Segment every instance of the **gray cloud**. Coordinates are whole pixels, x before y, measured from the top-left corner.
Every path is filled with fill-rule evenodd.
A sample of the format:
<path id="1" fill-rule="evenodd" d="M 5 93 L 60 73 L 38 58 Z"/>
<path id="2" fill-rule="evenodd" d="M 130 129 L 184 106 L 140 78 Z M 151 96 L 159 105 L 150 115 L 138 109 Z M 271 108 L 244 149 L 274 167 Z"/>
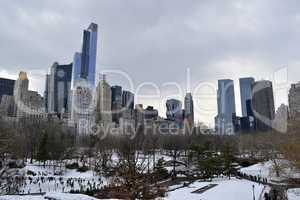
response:
<path id="1" fill-rule="evenodd" d="M 107 69 L 119 69 L 128 73 L 133 79 L 136 84 L 146 81 L 152 81 L 160 86 L 167 81 L 175 81 L 185 87 L 185 71 L 188 66 L 192 73 L 192 86 L 202 81 L 210 81 L 214 82 L 219 78 L 231 78 L 236 80 L 241 76 L 253 76 L 258 79 L 272 76 L 273 72 L 283 66 L 288 66 L 289 83 L 297 80 L 300 47 L 299 43 L 300 23 L 300 2 L 296 0 L 281 1 L 277 0 L 256 0 L 252 1 L 232 0 L 219 1 L 203 0 L 174 1 L 136 0 L 125 1 L 121 0 L 62 0 L 58 1 L 48 0 L 1 0 L 0 5 L 0 53 L 1 57 L 0 70 L 10 74 L 17 74 L 19 70 L 33 71 L 41 73 L 46 73 L 53 62 L 67 63 L 71 62 L 74 52 L 80 50 L 82 39 L 82 29 L 86 28 L 92 20 L 99 25 L 99 35 L 97 64 L 98 70 Z M 42 92 L 44 84 L 44 77 L 36 76 L 32 87 Z M 199 114 L 198 119 L 208 122 L 212 118 L 213 114 L 209 117 Z M 275 103 L 279 104 L 284 98 Z"/>

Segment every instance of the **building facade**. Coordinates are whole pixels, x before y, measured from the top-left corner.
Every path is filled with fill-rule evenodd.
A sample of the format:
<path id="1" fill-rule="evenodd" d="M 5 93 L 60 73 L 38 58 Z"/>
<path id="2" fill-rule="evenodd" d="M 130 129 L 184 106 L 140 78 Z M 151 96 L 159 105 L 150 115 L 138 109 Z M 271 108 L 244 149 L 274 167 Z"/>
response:
<path id="1" fill-rule="evenodd" d="M 116 123 L 117 124 L 119 124 L 119 120 L 122 114 L 122 87 L 116 85 L 111 87 L 112 99 L 111 103 L 112 117 L 112 121 Z"/>
<path id="2" fill-rule="evenodd" d="M 112 121 L 111 104 L 112 95 L 111 92 L 111 88 L 110 86 L 106 81 L 104 74 L 103 76 L 100 80 L 96 89 L 96 99 L 97 103 L 96 108 L 96 123 L 106 125 L 110 125 Z"/>
<path id="3" fill-rule="evenodd" d="M 250 77 L 245 77 L 247 78 L 240 78 L 239 80 L 240 88 L 241 106 L 242 113 L 242 117 L 244 117 L 248 116 L 247 112 L 247 100 L 251 100 L 252 99 L 251 94 L 252 94 L 251 87 L 254 82 L 254 78 Z"/>
<path id="4" fill-rule="evenodd" d="M 300 118 L 300 82 L 298 83 L 292 84 L 290 89 L 289 92 L 288 98 L 289 108 L 289 117 L 292 119 Z"/>
<path id="5" fill-rule="evenodd" d="M 3 95 L 6 95 L 13 96 L 14 90 L 15 80 L 8 79 L 4 78 L 0 78 L 0 101 L 1 103 L 1 99 Z"/>
<path id="6" fill-rule="evenodd" d="M 187 93 L 184 100 L 184 117 L 186 121 L 189 125 L 190 126 L 189 128 L 195 127 L 194 126 L 194 109 L 193 98 L 191 93 Z"/>
<path id="7" fill-rule="evenodd" d="M 98 28 L 97 24 L 93 23 L 91 23 L 87 29 L 83 31 L 83 36 L 82 51 L 81 53 L 77 52 L 75 53 L 73 63 L 73 79 L 72 88 L 75 87 L 79 80 L 85 80 L 89 86 L 90 87 L 94 88 L 95 86 L 96 61 L 97 51 L 97 36 Z"/>
<path id="8" fill-rule="evenodd" d="M 10 95 L 2 95 L 2 97 L 0 105 L 0 112 L 2 116 L 13 117 L 14 117 L 16 112 L 15 108 L 16 110 L 14 99 L 14 97 Z"/>
<path id="9" fill-rule="evenodd" d="M 98 27 L 96 23 L 91 23 L 87 29 L 83 31 L 83 36 L 82 51 L 74 54 L 73 64 L 72 83 L 71 82 L 72 94 L 69 98 L 69 102 L 71 102 L 71 108 L 69 106 L 69 110 L 71 109 L 71 119 L 69 124 L 75 125 L 79 134 L 87 134 L 91 132 L 91 128 L 94 124 L 95 118 L 94 120 L 95 104 L 94 99 L 96 67 L 97 45 L 97 37 Z"/>
<path id="10" fill-rule="evenodd" d="M 43 97 L 35 91 L 32 91 L 28 90 L 29 81 L 26 72 L 20 72 L 19 74 L 19 78 L 16 80 L 14 90 L 14 101 L 16 108 L 15 106 L 16 117 L 21 118 L 43 118 L 45 115 L 45 109 L 44 105 L 45 105 Z"/>
<path id="11" fill-rule="evenodd" d="M 234 132 L 233 126 L 232 119 L 236 114 L 235 105 L 235 99 L 234 84 L 233 80 L 229 79 L 221 79 L 223 80 L 218 80 L 217 103 L 218 113 L 215 119 L 215 121 L 216 131 L 220 134 L 233 134 Z"/>
<path id="12" fill-rule="evenodd" d="M 134 108 L 134 95 L 133 93 L 129 91 L 123 90 L 122 95 L 122 107 L 133 110 Z"/>
<path id="13" fill-rule="evenodd" d="M 168 99 L 166 102 L 166 107 L 167 111 L 166 112 L 166 116 L 168 120 L 175 121 L 179 127 L 181 127 L 183 126 L 183 122 L 184 114 L 182 109 L 182 105 L 181 101 L 180 101 L 176 99 Z"/>
<path id="14" fill-rule="evenodd" d="M 93 99 L 93 92 L 90 87 L 81 87 L 77 86 L 75 90 L 73 90 L 72 101 L 72 110 L 71 117 L 72 121 L 75 125 L 77 132 L 78 135 L 86 135 L 91 133 L 93 125 L 94 125 L 94 109 L 95 107 Z"/>
<path id="15" fill-rule="evenodd" d="M 69 113 L 69 98 L 71 91 L 72 69 L 72 63 L 67 65 L 60 65 L 59 63 L 55 62 L 51 67 L 50 74 L 46 76 L 45 102 L 46 106 L 46 111 L 50 113 L 56 113 L 60 116 L 64 113 Z"/>
<path id="16" fill-rule="evenodd" d="M 263 131 L 267 131 L 272 129 L 272 120 L 274 120 L 275 114 L 274 100 L 272 83 L 273 82 L 265 80 L 261 80 L 263 81 L 256 81 L 252 86 L 252 109 L 255 119 L 255 126 L 256 130 Z"/>

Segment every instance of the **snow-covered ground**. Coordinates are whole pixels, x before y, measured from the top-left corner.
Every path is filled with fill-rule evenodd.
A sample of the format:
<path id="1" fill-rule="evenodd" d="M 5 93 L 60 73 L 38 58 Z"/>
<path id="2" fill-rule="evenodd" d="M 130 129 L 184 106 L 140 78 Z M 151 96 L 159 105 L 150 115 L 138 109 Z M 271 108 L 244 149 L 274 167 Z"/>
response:
<path id="1" fill-rule="evenodd" d="M 278 181 L 290 178 L 300 178 L 300 173 L 295 170 L 296 169 L 291 169 L 289 164 L 288 161 L 282 160 L 278 160 L 277 162 L 279 163 L 282 169 L 280 173 L 280 177 L 277 177 L 273 166 L 274 166 L 272 161 L 269 161 L 260 163 L 247 167 L 241 169 L 240 171 L 243 173 L 254 176 L 260 176 L 263 178 L 267 178 L 269 182 L 270 181 Z"/>
<path id="2" fill-rule="evenodd" d="M 296 188 L 292 189 L 289 189 L 287 192 L 288 200 L 300 200 L 300 188 Z"/>
<path id="3" fill-rule="evenodd" d="M 48 193 L 44 195 L 34 195 L 22 196 L 10 195 L 0 196 L 0 200 L 45 200 L 46 198 L 50 199 L 49 198 L 57 200 L 95 200 L 97 199 L 86 195 L 78 194 L 59 193 Z"/>
<path id="4" fill-rule="evenodd" d="M 63 169 L 56 168 L 55 170 L 53 166 L 47 166 L 45 167 L 37 165 L 32 165 L 28 164 L 24 168 L 20 170 L 19 174 L 25 174 L 25 180 L 20 183 L 19 193 L 23 193 L 27 194 L 30 193 L 53 192 L 69 192 L 72 190 L 80 190 L 84 191 L 89 188 L 89 189 L 93 189 L 102 187 L 103 185 L 107 184 L 107 180 L 90 170 L 85 172 L 79 172 L 75 169 L 69 169 L 61 168 Z M 60 171 L 63 173 L 60 175 L 55 175 L 55 171 Z M 28 175 L 28 171 L 34 172 L 37 175 Z"/>
<path id="5" fill-rule="evenodd" d="M 250 181 L 233 178 L 229 180 L 228 178 L 224 179 L 215 180 L 211 182 L 195 182 L 187 187 L 181 188 L 174 191 L 168 193 L 167 200 L 180 200 L 184 199 L 189 200 L 221 200 L 219 199 L 226 200 L 253 200 L 253 184 L 254 186 L 255 199 L 259 199 L 259 197 L 263 191 L 264 185 L 255 183 Z M 206 191 L 201 194 L 197 193 L 192 193 L 192 192 L 210 184 L 216 184 L 218 185 Z"/>

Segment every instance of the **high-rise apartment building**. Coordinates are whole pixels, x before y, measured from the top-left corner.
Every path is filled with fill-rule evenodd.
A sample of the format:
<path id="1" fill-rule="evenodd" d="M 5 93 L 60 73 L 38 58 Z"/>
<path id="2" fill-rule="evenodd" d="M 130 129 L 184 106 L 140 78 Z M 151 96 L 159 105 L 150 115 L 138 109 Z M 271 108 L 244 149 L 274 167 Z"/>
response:
<path id="1" fill-rule="evenodd" d="M 251 87 L 254 82 L 254 78 L 250 77 L 245 77 L 247 78 L 241 78 L 239 79 L 240 89 L 241 105 L 242 113 L 242 117 L 244 117 L 248 116 L 247 112 L 247 100 L 251 100 L 252 99 L 251 94 L 252 94 L 251 89 Z"/>
<path id="2" fill-rule="evenodd" d="M 122 95 L 122 107 L 124 107 L 128 109 L 133 110 L 134 108 L 134 95 L 133 93 L 129 91 L 123 90 Z"/>
<path id="3" fill-rule="evenodd" d="M 166 115 L 168 120 L 175 121 L 179 127 L 182 127 L 183 123 L 184 114 L 182 109 L 182 105 L 181 101 L 180 101 L 176 99 L 168 99 L 166 102 L 166 109 L 167 107 Z"/>
<path id="4" fill-rule="evenodd" d="M 274 100 L 272 83 L 273 82 L 265 80 L 261 80 L 263 81 L 256 81 L 252 86 L 252 109 L 255 119 L 255 125 L 257 130 L 262 131 L 267 131 L 271 129 L 272 127 L 272 120 L 274 119 L 275 115 Z"/>
<path id="5" fill-rule="evenodd" d="M 85 80 L 87 85 L 93 89 L 95 86 L 96 61 L 97 51 L 97 34 L 98 28 L 97 24 L 93 23 L 91 23 L 88 28 L 89 29 L 84 30 L 83 34 L 83 38 L 82 51 L 81 53 L 76 52 L 74 56 L 73 65 L 73 81 L 72 88 L 75 87 L 79 80 Z"/>
<path id="6" fill-rule="evenodd" d="M 184 99 L 184 115 L 185 121 L 186 119 L 191 129 L 194 125 L 194 109 L 193 98 L 191 93 L 187 93 Z"/>
<path id="7" fill-rule="evenodd" d="M 69 104 L 69 98 L 71 90 L 72 68 L 72 63 L 67 65 L 60 65 L 59 63 L 55 62 L 51 67 L 49 75 L 46 75 L 45 103 L 47 112 L 52 113 L 56 113 L 59 115 L 70 112 L 68 111 L 69 107 L 68 102 Z"/>
<path id="8" fill-rule="evenodd" d="M 8 79 L 4 78 L 0 78 L 0 101 L 1 103 L 1 99 L 3 95 L 6 95 L 13 96 L 14 88 L 15 80 Z"/>
<path id="9" fill-rule="evenodd" d="M 235 105 L 235 101 L 234 84 L 233 80 L 229 79 L 223 79 L 218 81 L 217 102 L 218 114 L 215 119 L 215 121 L 216 131 L 220 134 L 234 134 L 232 119 L 236 114 Z"/>
<path id="10" fill-rule="evenodd" d="M 295 119 L 300 117 L 300 82 L 294 84 L 292 84 L 290 89 L 289 92 L 288 99 L 289 107 L 289 111 L 290 117 L 291 119 Z"/>
<path id="11" fill-rule="evenodd" d="M 16 116 L 19 118 L 29 118 L 27 117 L 36 118 L 40 118 L 44 116 L 45 109 L 44 104 L 45 106 L 44 100 L 41 95 L 37 92 L 28 90 L 29 81 L 26 72 L 20 72 L 19 74 L 19 78 L 16 80 L 14 90 L 14 99 L 16 107 Z"/>
<path id="12" fill-rule="evenodd" d="M 112 95 L 110 86 L 106 81 L 105 75 L 103 75 L 100 80 L 96 89 L 96 99 L 97 103 L 96 108 L 96 123 L 99 123 L 105 125 L 110 125 L 111 121 L 112 122 L 111 103 Z"/>
<path id="13" fill-rule="evenodd" d="M 69 102 L 72 101 L 71 110 L 71 123 L 74 123 L 77 128 L 78 134 L 85 134 L 90 133 L 94 120 L 93 115 L 95 103 L 94 102 L 95 77 L 96 67 L 97 45 L 97 37 L 98 27 L 96 23 L 91 23 L 87 29 L 83 31 L 83 37 L 82 50 L 80 53 L 78 52 L 75 53 L 73 61 L 73 67 L 72 84 L 71 82 L 72 90 L 72 94 L 69 98 Z"/>
<path id="14" fill-rule="evenodd" d="M 77 130 L 78 135 L 86 135 L 91 133 L 94 120 L 94 108 L 95 108 L 93 100 L 93 92 L 90 87 L 83 87 L 77 86 L 75 90 L 73 91 L 72 100 L 72 108 L 71 117 L 72 121 L 75 125 Z"/>
<path id="15" fill-rule="evenodd" d="M 113 86 L 111 87 L 112 97 L 111 105 L 112 115 L 112 121 L 118 124 L 119 124 L 119 120 L 121 116 L 122 108 L 122 87 L 120 86 Z"/>

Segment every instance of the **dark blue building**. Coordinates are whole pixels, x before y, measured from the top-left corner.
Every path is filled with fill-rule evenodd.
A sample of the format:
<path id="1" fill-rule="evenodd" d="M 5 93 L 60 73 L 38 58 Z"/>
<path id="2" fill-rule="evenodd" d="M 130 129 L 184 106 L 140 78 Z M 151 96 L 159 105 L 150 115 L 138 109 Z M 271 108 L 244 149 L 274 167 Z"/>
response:
<path id="1" fill-rule="evenodd" d="M 124 107 L 128 109 L 133 110 L 134 108 L 134 94 L 132 92 L 124 90 L 122 93 L 122 107 Z"/>
<path id="2" fill-rule="evenodd" d="M 56 62 L 52 65 L 51 69 L 51 73 L 46 77 L 46 87 L 45 91 L 46 109 L 49 112 L 54 112 L 60 114 L 60 113 L 69 112 L 68 108 L 71 85 L 72 75 L 72 63 L 70 64 L 65 65 L 61 65 Z"/>
<path id="3" fill-rule="evenodd" d="M 118 124 L 121 116 L 122 104 L 122 87 L 120 86 L 113 86 L 111 87 L 112 97 L 111 107 L 112 111 L 112 121 Z"/>
<path id="4" fill-rule="evenodd" d="M 14 88 L 15 80 L 8 79 L 4 78 L 0 78 L 0 101 L 1 103 L 1 99 L 3 95 L 8 95 L 13 96 L 14 90 Z"/>

